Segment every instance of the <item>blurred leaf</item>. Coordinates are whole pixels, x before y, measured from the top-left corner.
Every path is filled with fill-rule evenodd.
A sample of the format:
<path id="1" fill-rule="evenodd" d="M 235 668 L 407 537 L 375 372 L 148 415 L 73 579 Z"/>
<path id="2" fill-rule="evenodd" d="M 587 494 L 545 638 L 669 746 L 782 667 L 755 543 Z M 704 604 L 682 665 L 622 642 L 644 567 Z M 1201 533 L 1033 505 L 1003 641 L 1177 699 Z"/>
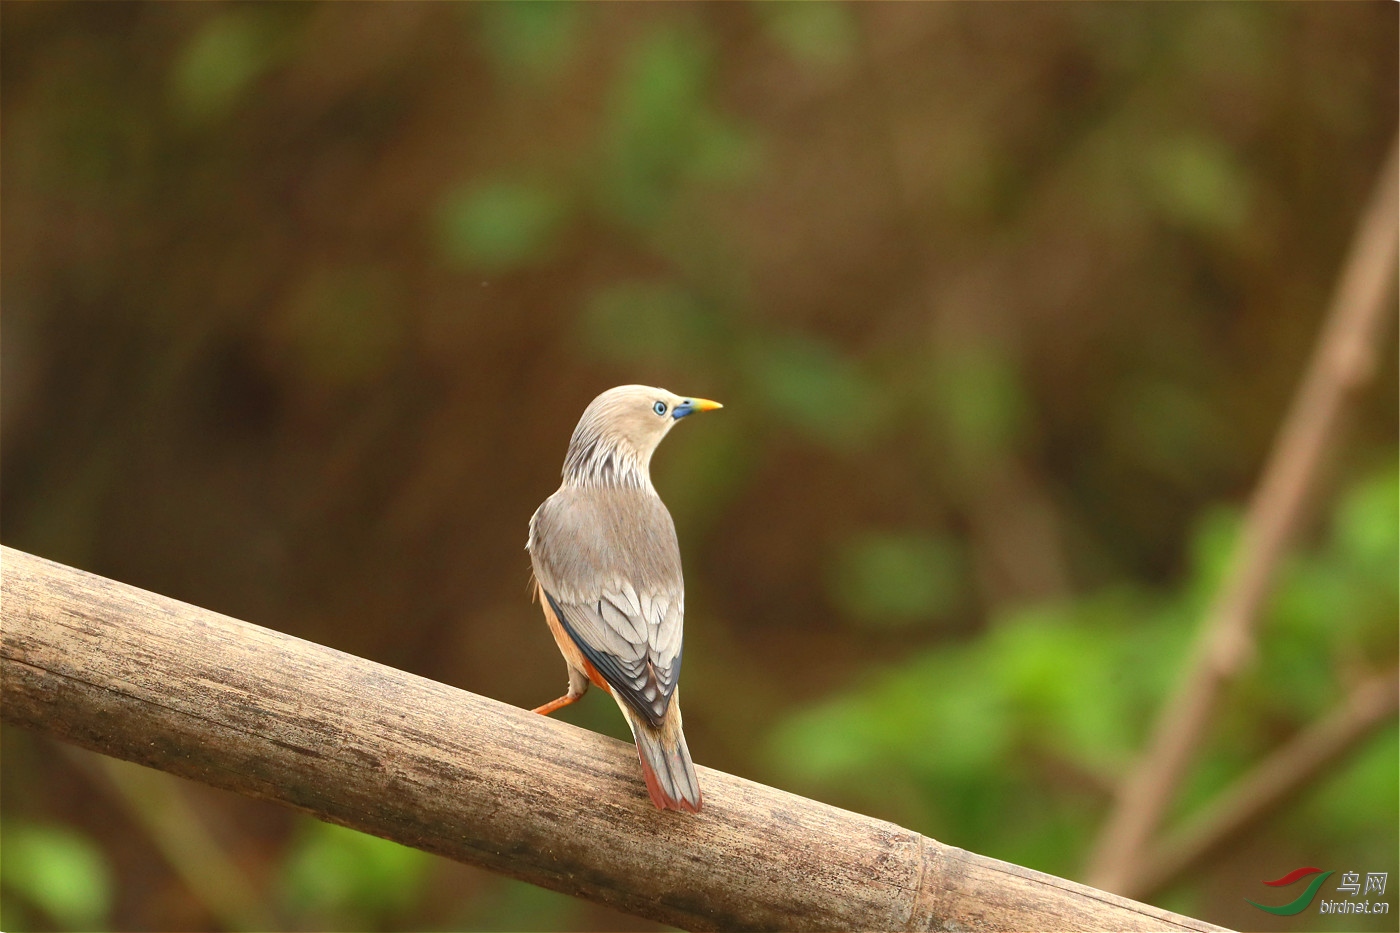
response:
<path id="1" fill-rule="evenodd" d="M 398 352 L 402 337 L 396 305 L 396 280 L 387 269 L 352 267 L 323 267 L 313 269 L 294 293 L 285 313 L 274 325 L 275 335 L 296 362 L 316 383 L 337 387 L 366 382 L 383 372 Z"/>
<path id="2" fill-rule="evenodd" d="M 948 427 L 954 449 L 967 470 L 975 472 L 991 461 L 1004 456 L 1018 440 L 1026 422 L 1028 405 L 1021 379 L 1012 359 L 1001 349 L 985 343 L 971 343 L 941 352 L 934 371 L 936 400 L 942 419 Z"/>
<path id="3" fill-rule="evenodd" d="M 458 187 L 445 197 L 438 212 L 437 241 L 440 252 L 453 266 L 487 274 L 503 273 L 537 262 L 546 257 L 566 216 L 565 205 L 553 194 L 539 187 L 509 182 L 493 182 L 488 184 Z"/>
<path id="4" fill-rule="evenodd" d="M 817 783 L 837 783 L 852 789 L 869 786 L 870 777 L 884 767 L 905 768 L 925 778 L 951 778 L 975 774 L 988 768 L 1005 753 L 1010 737 L 1006 706 L 993 685 L 983 675 L 976 645 L 931 652 L 881 674 L 866 686 L 801 712 L 780 726 L 770 742 L 771 760 L 782 773 Z"/>
<path id="5" fill-rule="evenodd" d="M 695 146 L 689 154 L 685 167 L 687 177 L 697 180 L 720 183 L 741 180 L 752 174 L 759 161 L 759 144 L 753 134 L 743 130 L 733 122 L 712 112 L 706 111 L 698 115 L 695 124 Z"/>
<path id="6" fill-rule="evenodd" d="M 36 929 L 42 926 L 42 922 L 31 919 L 26 909 L 26 905 L 22 904 L 18 898 L 0 896 L 0 930 L 18 931 Z M 3 882 L 0 882 L 0 894 L 3 894 Z"/>
<path id="7" fill-rule="evenodd" d="M 855 55 L 857 38 L 855 21 L 850 7 L 843 3 L 759 3 L 754 6 L 769 33 L 788 53 L 801 62 L 821 67 L 830 67 L 846 63 Z"/>
<path id="8" fill-rule="evenodd" d="M 1250 180 L 1232 154 L 1219 139 L 1203 136 L 1182 136 L 1159 144 L 1148 152 L 1145 168 L 1151 192 L 1156 203 L 1168 217 L 1187 226 L 1206 231 L 1234 231 L 1242 228 L 1248 219 L 1251 196 Z"/>
<path id="9" fill-rule="evenodd" d="M 1336 533 L 1342 556 L 1360 568 L 1377 574 L 1393 588 L 1397 587 L 1396 566 L 1400 550 L 1400 473 L 1388 471 L 1363 482 L 1344 496 L 1338 515 Z"/>
<path id="10" fill-rule="evenodd" d="M 1269 15 L 1267 11 L 1250 4 L 1209 4 L 1195 7 L 1193 16 L 1184 18 L 1181 39 L 1175 50 L 1175 67 L 1180 68 L 1179 75 L 1197 72 L 1216 73 L 1244 95 L 1254 90 L 1258 82 L 1268 78 L 1282 63 L 1278 61 L 1278 43 L 1285 21 Z"/>
<path id="11" fill-rule="evenodd" d="M 498 931 L 515 930 L 538 931 L 565 931 L 581 928 L 579 901 L 567 895 L 509 878 L 496 878 L 484 895 L 475 899 L 463 921 L 455 924 L 451 928 L 467 931 Z"/>
<path id="12" fill-rule="evenodd" d="M 1376 826 L 1400 826 L 1400 771 L 1396 764 L 1400 759 L 1400 735 L 1392 724 L 1391 728 L 1382 729 L 1307 799 L 1299 814 L 1314 826 L 1312 831 L 1354 846 L 1356 841 L 1374 837 Z M 1389 853 L 1377 853 L 1394 859 L 1393 847 Z"/>
<path id="13" fill-rule="evenodd" d="M 1022 611 L 998 620 L 990 634 L 979 641 L 933 649 L 870 677 L 865 683 L 788 719 L 771 734 L 770 761 L 776 771 L 819 792 L 837 786 L 858 805 L 885 806 L 880 787 L 910 778 L 923 787 L 939 831 L 977 839 L 979 849 L 1049 869 L 1071 865 L 1079 850 L 1065 851 L 1064 845 L 1086 846 L 1099 804 L 1044 791 L 1044 778 L 1023 753 L 1111 776 L 1131 757 L 1184 656 L 1194 619 L 1153 608 L 1153 602 L 1133 593 L 1110 592 L 1058 606 Z"/>
<path id="14" fill-rule="evenodd" d="M 1127 646 L 1120 627 L 1116 632 L 1093 617 L 1103 610 L 1086 602 L 1081 608 L 1061 607 L 1026 610 L 1000 624 L 989 637 L 989 675 L 999 681 L 1016 708 L 1020 735 L 1063 757 L 1102 769 L 1117 765 L 1132 752 L 1135 735 L 1129 720 L 1129 693 L 1119 674 Z"/>
<path id="15" fill-rule="evenodd" d="M 572 57 L 578 42 L 583 9 L 580 4 L 563 0 L 540 2 L 536 0 L 504 0 L 498 2 L 468 6 L 471 12 L 481 17 L 482 37 L 494 63 L 507 76 L 521 76 L 533 81 L 541 81 L 558 73 Z"/>
<path id="16" fill-rule="evenodd" d="M 1395 619 L 1398 607 L 1396 566 L 1400 564 L 1400 535 L 1397 531 L 1397 511 L 1400 507 L 1396 473 L 1388 471 L 1362 482 L 1344 494 L 1332 518 L 1328 535 L 1322 547 L 1291 556 L 1281 576 L 1278 592 L 1270 604 L 1268 634 L 1261 641 L 1262 664 L 1250 677 L 1273 709 L 1290 711 L 1300 722 L 1316 716 L 1339 700 L 1344 685 L 1336 682 L 1334 667 L 1338 660 L 1393 657 L 1396 649 Z"/>
<path id="17" fill-rule="evenodd" d="M 363 929 L 379 925 L 385 918 L 416 904 L 432 859 L 426 853 L 353 830 L 307 818 L 286 854 L 280 881 L 284 900 L 296 913 L 319 925 L 350 929 Z"/>
<path id="18" fill-rule="evenodd" d="M 757 396 L 775 416 L 813 438 L 837 447 L 849 449 L 865 444 L 880 430 L 885 411 L 878 389 L 856 364 L 844 357 L 827 342 L 803 334 L 785 334 L 766 337 L 750 343 L 743 354 L 743 364 Z"/>
<path id="19" fill-rule="evenodd" d="M 1242 516 L 1237 508 L 1219 506 L 1206 509 L 1198 520 L 1190 541 L 1189 597 L 1203 612 L 1219 589 L 1234 557 L 1242 524 Z"/>
<path id="20" fill-rule="evenodd" d="M 678 365 L 689 359 L 713 354 L 719 322 L 706 310 L 697 296 L 674 282 L 663 280 L 652 281 L 636 280 L 609 286 L 593 294 L 585 307 L 580 324 L 585 343 L 603 359 L 625 363 L 645 363 L 657 365 Z"/>
<path id="21" fill-rule="evenodd" d="M 218 118 L 232 110 L 250 87 L 274 62 L 274 37 L 257 11 L 248 7 L 231 7 L 207 21 L 186 44 L 177 57 L 171 76 L 171 88 L 176 106 L 186 116 L 200 121 Z"/>
<path id="22" fill-rule="evenodd" d="M 733 123 L 713 111 L 706 98 L 711 69 L 710 53 L 701 30 L 672 28 L 655 33 L 633 44 L 611 91 L 604 147 L 604 180 L 605 208 L 612 216 L 629 225 L 647 228 L 669 209 L 680 187 L 689 180 L 723 180 L 736 178 L 754 164 L 753 144 Z"/>
<path id="23" fill-rule="evenodd" d="M 852 618 L 867 624 L 894 627 L 937 619 L 953 609 L 962 594 L 961 582 L 965 575 L 964 561 L 956 546 L 948 538 L 915 534 L 893 535 L 865 534 L 844 542 L 837 553 L 831 578 L 834 597 L 842 611 Z"/>
<path id="24" fill-rule="evenodd" d="M 52 826 L 13 825 L 6 828 L 0 863 L 4 885 L 41 909 L 62 928 L 80 930 L 98 929 L 105 926 L 112 902 L 112 886 L 109 867 L 101 850 L 86 837 L 70 829 Z"/>

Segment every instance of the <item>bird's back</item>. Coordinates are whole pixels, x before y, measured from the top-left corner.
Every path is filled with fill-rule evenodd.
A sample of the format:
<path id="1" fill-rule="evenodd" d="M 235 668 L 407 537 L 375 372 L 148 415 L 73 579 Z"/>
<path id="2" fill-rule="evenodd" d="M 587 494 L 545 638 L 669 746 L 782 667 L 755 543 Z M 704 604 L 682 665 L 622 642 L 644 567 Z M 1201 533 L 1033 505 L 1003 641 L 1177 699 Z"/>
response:
<path id="1" fill-rule="evenodd" d="M 678 544 L 670 514 L 654 491 L 648 488 L 573 487 L 566 485 L 544 502 L 532 518 L 528 545 L 536 578 L 569 635 L 617 694 L 655 725 L 663 722 L 679 676 L 683 631 L 684 591 Z"/>
<path id="2" fill-rule="evenodd" d="M 672 518 L 659 497 L 651 489 L 564 486 L 546 500 L 532 517 L 528 547 L 537 578 L 549 589 L 549 581 L 555 584 L 554 596 L 571 601 L 592 598 L 615 582 L 626 581 L 660 592 L 682 594 L 683 582 L 679 550 Z"/>

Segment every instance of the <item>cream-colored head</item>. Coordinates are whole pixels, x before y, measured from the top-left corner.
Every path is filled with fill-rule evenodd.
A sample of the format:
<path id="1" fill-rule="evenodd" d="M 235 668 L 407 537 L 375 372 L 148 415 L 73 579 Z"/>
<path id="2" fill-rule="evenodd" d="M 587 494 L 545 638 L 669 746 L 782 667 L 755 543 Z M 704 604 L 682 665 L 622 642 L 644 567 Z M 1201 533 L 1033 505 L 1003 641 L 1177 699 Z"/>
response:
<path id="1" fill-rule="evenodd" d="M 650 486 L 649 462 L 656 447 L 675 423 L 688 415 L 722 407 L 719 403 L 704 399 L 682 397 L 663 389 L 638 385 L 626 385 L 607 390 L 598 396 L 587 406 L 572 436 L 563 470 L 564 482 L 578 484 L 605 484 Z"/>

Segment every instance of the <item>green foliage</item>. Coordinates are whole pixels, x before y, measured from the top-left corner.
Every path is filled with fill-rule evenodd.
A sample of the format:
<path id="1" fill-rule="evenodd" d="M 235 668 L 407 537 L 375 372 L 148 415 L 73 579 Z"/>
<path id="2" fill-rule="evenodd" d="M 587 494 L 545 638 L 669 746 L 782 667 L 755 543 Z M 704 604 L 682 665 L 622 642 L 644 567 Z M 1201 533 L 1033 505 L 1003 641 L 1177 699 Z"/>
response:
<path id="1" fill-rule="evenodd" d="M 545 188 L 516 182 L 496 181 L 461 186 L 448 193 L 441 203 L 437 217 L 436 244 L 441 255 L 454 267 L 486 274 L 499 274 L 540 262 L 549 255 L 566 214 L 565 203 Z"/>
<path id="2" fill-rule="evenodd" d="M 933 368 L 932 401 L 939 419 L 946 429 L 952 450 L 967 472 L 975 474 L 991 461 L 1009 452 L 1023 432 L 1028 413 L 1028 402 L 1014 361 L 1001 349 L 990 343 L 975 343 L 957 347 L 957 352 L 942 352 Z"/>
<path id="3" fill-rule="evenodd" d="M 842 3 L 757 3 L 754 8 L 770 35 L 794 58 L 803 63 L 824 68 L 845 64 L 856 55 L 858 38 L 854 15 L 850 7 Z"/>
<path id="4" fill-rule="evenodd" d="M 208 21 L 187 43 L 176 60 L 170 79 L 171 93 L 176 108 L 184 116 L 196 122 L 210 122 L 226 115 L 233 110 L 258 78 L 274 64 L 276 59 L 276 35 L 265 16 L 254 6 L 234 6 Z"/>
<path id="5" fill-rule="evenodd" d="M 790 716 L 770 736 L 770 761 L 784 781 L 819 795 L 834 788 L 855 805 L 880 812 L 902 798 L 905 812 L 891 814 L 953 843 L 1051 871 L 1074 871 L 1107 803 L 1063 776 L 1078 774 L 1106 787 L 1130 760 L 1185 659 L 1187 646 L 1232 554 L 1239 522 L 1234 515 L 1216 511 L 1203 520 L 1193 548 L 1192 576 L 1173 597 L 1121 590 L 1003 615 L 982 638 L 962 644 L 943 644 L 867 677 L 851 690 Z M 1261 627 L 1259 659 L 1232 698 L 1183 794 L 1182 810 L 1194 808 L 1239 776 L 1274 744 L 1263 725 L 1283 719 L 1300 728 L 1340 700 L 1350 685 L 1337 680 L 1338 665 L 1363 658 L 1376 667 L 1394 657 L 1399 476 L 1393 470 L 1362 482 L 1342 497 L 1323 543 L 1290 562 L 1276 602 Z M 1357 761 L 1316 800 L 1309 811 L 1346 839 L 1360 839 L 1370 814 L 1392 814 L 1397 806 L 1393 743 L 1387 738 Z M 870 567 L 845 573 L 895 579 L 922 573 L 909 545 L 884 542 L 872 547 Z M 891 793 L 891 787 L 912 787 L 912 798 Z"/>
<path id="6" fill-rule="evenodd" d="M 741 364 L 750 384 L 752 396 L 775 418 L 814 439 L 840 449 L 854 449 L 868 442 L 881 429 L 886 410 L 882 394 L 860 366 L 840 353 L 831 343 L 803 333 L 775 333 L 753 338 L 743 349 Z"/>
<path id="7" fill-rule="evenodd" d="M 850 617 L 866 625 L 897 627 L 937 620 L 958 605 L 967 573 L 960 551 L 950 539 L 925 534 L 865 534 L 844 542 L 836 555 L 832 572 L 828 575 L 837 604 Z"/>
<path id="8" fill-rule="evenodd" d="M 1337 670 L 1362 665 L 1375 665 L 1397 654 L 1396 616 L 1400 613 L 1396 569 L 1400 547 L 1396 513 L 1400 511 L 1400 474 L 1392 471 L 1365 479 L 1343 496 L 1321 547 L 1290 562 L 1271 608 L 1267 635 L 1261 642 L 1260 663 L 1251 681 L 1267 708 L 1288 710 L 1297 717 L 1314 717 L 1336 701 L 1348 684 L 1337 682 Z"/>
<path id="9" fill-rule="evenodd" d="M 1317 834 L 1351 850 L 1350 856 L 1362 861 L 1368 856 L 1380 864 L 1395 857 L 1395 851 L 1381 839 L 1374 839 L 1375 827 L 1400 825 L 1400 772 L 1395 765 L 1400 759 L 1400 733 L 1392 726 L 1372 738 L 1348 766 L 1323 784 L 1317 793 L 1310 796 L 1295 818 L 1309 835 Z M 1362 844 L 1372 851 L 1356 851 Z"/>
<path id="10" fill-rule="evenodd" d="M 1187 227 L 1208 233 L 1219 231 L 1232 232 L 1241 229 L 1248 219 L 1252 194 L 1248 176 L 1224 144 L 1212 137 L 1185 135 L 1157 143 L 1149 153 L 1145 168 L 1150 191 L 1157 204 L 1165 215 Z"/>
<path id="11" fill-rule="evenodd" d="M 464 931 L 497 931 L 520 930 L 533 931 L 568 930 L 576 927 L 577 902 L 565 895 L 512 879 L 501 878 L 472 903 L 469 917 L 452 927 Z"/>
<path id="12" fill-rule="evenodd" d="M 504 76 L 540 83 L 554 77 L 568 63 L 577 47 L 585 8 L 581 4 L 564 0 L 503 0 L 467 7 L 470 14 L 480 19 L 483 43 L 493 63 Z"/>
<path id="13" fill-rule="evenodd" d="M 1382 586 L 1393 602 L 1396 596 L 1395 555 L 1400 548 L 1400 524 L 1396 521 L 1400 513 L 1400 472 L 1379 475 L 1366 481 L 1344 498 L 1341 505 L 1335 535 L 1338 557 L 1366 579 Z"/>
<path id="14" fill-rule="evenodd" d="M 3 847 L 0 851 L 0 879 L 6 889 L 41 910 L 62 929 L 89 930 L 104 927 L 110 910 L 113 896 L 111 873 L 102 851 L 86 836 L 64 827 L 22 824 L 6 826 Z"/>
<path id="15" fill-rule="evenodd" d="M 376 927 L 416 902 L 433 859 L 424 852 L 339 826 L 306 818 L 286 854 L 280 878 L 282 898 L 289 912 L 316 926 L 333 928 Z"/>
<path id="16" fill-rule="evenodd" d="M 643 229 L 662 220 L 683 185 L 694 182 L 734 180 L 752 168 L 755 155 L 752 141 L 729 120 L 720 115 L 707 101 L 712 66 L 710 50 L 701 29 L 664 29 L 632 45 L 610 94 L 608 122 L 604 130 L 603 201 L 605 213 L 626 225 Z"/>

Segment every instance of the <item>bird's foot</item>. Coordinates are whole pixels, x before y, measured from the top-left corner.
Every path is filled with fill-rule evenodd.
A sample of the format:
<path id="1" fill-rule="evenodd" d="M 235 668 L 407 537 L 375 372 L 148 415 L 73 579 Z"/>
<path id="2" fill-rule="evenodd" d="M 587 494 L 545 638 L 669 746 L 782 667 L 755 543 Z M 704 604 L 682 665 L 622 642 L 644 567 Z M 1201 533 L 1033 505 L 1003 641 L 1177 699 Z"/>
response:
<path id="1" fill-rule="evenodd" d="M 583 695 L 581 694 L 567 694 L 551 702 L 535 708 L 532 712 L 544 715 L 548 715 L 560 709 L 577 701 Z"/>

